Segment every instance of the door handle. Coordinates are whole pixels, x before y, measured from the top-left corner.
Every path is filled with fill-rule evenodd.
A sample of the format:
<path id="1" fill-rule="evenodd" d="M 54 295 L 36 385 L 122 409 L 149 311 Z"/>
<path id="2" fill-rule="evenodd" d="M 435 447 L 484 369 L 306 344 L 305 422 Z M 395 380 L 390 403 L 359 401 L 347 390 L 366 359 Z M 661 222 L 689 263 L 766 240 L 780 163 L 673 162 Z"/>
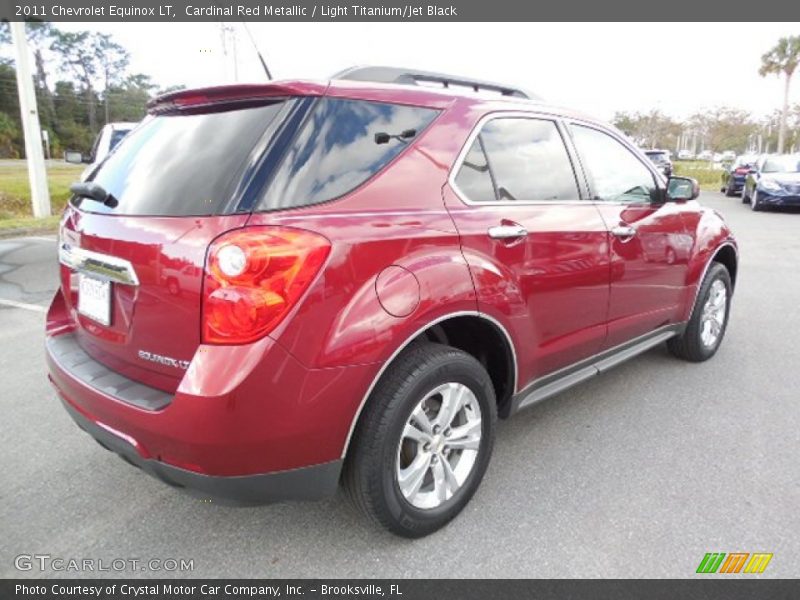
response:
<path id="1" fill-rule="evenodd" d="M 611 234 L 618 238 L 624 242 L 628 241 L 635 236 L 637 232 L 635 228 L 631 226 L 627 225 L 619 225 L 611 229 Z"/>
<path id="2" fill-rule="evenodd" d="M 508 224 L 506 225 L 501 225 L 493 226 L 488 229 L 488 234 L 491 239 L 513 239 L 527 236 L 528 232 L 523 226 L 516 224 L 514 225 Z"/>

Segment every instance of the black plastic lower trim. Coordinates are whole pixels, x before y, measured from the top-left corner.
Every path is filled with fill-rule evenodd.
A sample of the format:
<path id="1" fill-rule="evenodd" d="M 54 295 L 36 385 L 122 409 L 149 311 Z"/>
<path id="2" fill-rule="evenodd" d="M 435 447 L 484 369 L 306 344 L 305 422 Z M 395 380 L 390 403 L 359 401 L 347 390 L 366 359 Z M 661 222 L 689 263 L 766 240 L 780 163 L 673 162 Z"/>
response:
<path id="1" fill-rule="evenodd" d="M 509 404 L 508 414 L 503 416 L 509 416 L 522 409 L 559 393 L 608 370 L 644 352 L 676 335 L 682 334 L 687 323 L 679 323 L 661 327 L 649 333 L 607 350 L 558 371 L 535 380 L 514 396 Z"/>
<path id="2" fill-rule="evenodd" d="M 212 476 L 186 470 L 152 459 L 144 459 L 129 442 L 88 419 L 67 401 L 62 398 L 64 406 L 75 422 L 105 448 L 116 453 L 126 461 L 168 484 L 182 489 L 194 496 L 211 499 L 218 503 L 228 505 L 256 505 L 287 500 L 318 500 L 335 494 L 342 466 L 341 460 L 281 472 L 241 476 Z"/>

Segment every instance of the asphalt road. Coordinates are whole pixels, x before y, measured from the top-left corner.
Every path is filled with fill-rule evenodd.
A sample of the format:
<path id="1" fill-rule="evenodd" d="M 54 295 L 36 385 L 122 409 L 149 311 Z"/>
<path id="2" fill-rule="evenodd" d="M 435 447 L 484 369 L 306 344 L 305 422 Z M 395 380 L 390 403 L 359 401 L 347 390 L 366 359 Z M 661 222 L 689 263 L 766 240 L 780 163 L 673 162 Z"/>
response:
<path id="1" fill-rule="evenodd" d="M 14 557 L 21 554 L 48 554 L 54 557 L 102 559 L 194 559 L 194 571 L 175 575 L 202 577 L 691 577 L 706 552 L 774 552 L 764 577 L 800 576 L 800 372 L 796 362 L 800 353 L 800 274 L 800 213 L 753 213 L 738 200 L 704 192 L 703 201 L 725 214 L 741 242 L 741 266 L 728 334 L 716 358 L 700 366 L 679 362 L 660 347 L 602 376 L 501 423 L 492 463 L 481 488 L 463 514 L 446 529 L 418 542 L 396 538 L 368 524 L 340 497 L 317 503 L 291 503 L 254 508 L 230 508 L 199 502 L 146 476 L 97 445 L 70 421 L 46 381 L 43 352 L 43 311 L 56 282 L 55 242 L 45 238 L 0 241 L 0 362 L 3 378 L 0 396 L 0 576 L 55 577 L 66 573 L 15 570 Z M 172 575 L 128 570 L 117 575 Z M 8 301 L 30 305 L 24 308 L 8 305 Z"/>

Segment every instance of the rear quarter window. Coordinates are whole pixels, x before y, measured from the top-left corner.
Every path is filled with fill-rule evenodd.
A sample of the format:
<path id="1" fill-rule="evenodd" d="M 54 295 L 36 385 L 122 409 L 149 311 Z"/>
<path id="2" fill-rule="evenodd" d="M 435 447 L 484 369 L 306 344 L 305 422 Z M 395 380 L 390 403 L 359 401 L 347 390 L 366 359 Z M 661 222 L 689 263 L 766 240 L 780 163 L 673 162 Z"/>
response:
<path id="1" fill-rule="evenodd" d="M 377 173 L 414 141 L 438 114 L 439 110 L 380 102 L 327 98 L 320 100 L 291 145 L 256 210 L 262 211 L 316 204 L 337 198 L 353 190 Z"/>

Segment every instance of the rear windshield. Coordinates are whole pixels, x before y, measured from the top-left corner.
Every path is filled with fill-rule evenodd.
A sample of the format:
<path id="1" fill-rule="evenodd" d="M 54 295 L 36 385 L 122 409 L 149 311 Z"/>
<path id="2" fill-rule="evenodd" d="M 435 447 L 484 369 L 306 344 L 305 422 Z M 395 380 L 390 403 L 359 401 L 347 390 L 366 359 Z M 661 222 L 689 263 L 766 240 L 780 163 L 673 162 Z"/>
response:
<path id="1" fill-rule="evenodd" d="M 667 153 L 659 152 L 647 152 L 646 155 L 653 161 L 666 161 L 668 158 L 666 154 Z"/>
<path id="2" fill-rule="evenodd" d="M 74 198 L 72 202 L 83 210 L 124 215 L 159 216 L 215 215 L 229 201 L 257 143 L 280 113 L 286 102 L 280 101 L 263 106 L 201 114 L 164 115 L 151 118 L 124 137 L 116 150 L 90 178 L 118 201 L 114 208 L 85 198 Z"/>
<path id="3" fill-rule="evenodd" d="M 328 201 L 348 193 L 378 172 L 418 137 L 438 114 L 439 110 L 379 102 L 326 98 L 319 102 L 289 149 L 256 210 L 269 210 L 301 206 Z"/>

